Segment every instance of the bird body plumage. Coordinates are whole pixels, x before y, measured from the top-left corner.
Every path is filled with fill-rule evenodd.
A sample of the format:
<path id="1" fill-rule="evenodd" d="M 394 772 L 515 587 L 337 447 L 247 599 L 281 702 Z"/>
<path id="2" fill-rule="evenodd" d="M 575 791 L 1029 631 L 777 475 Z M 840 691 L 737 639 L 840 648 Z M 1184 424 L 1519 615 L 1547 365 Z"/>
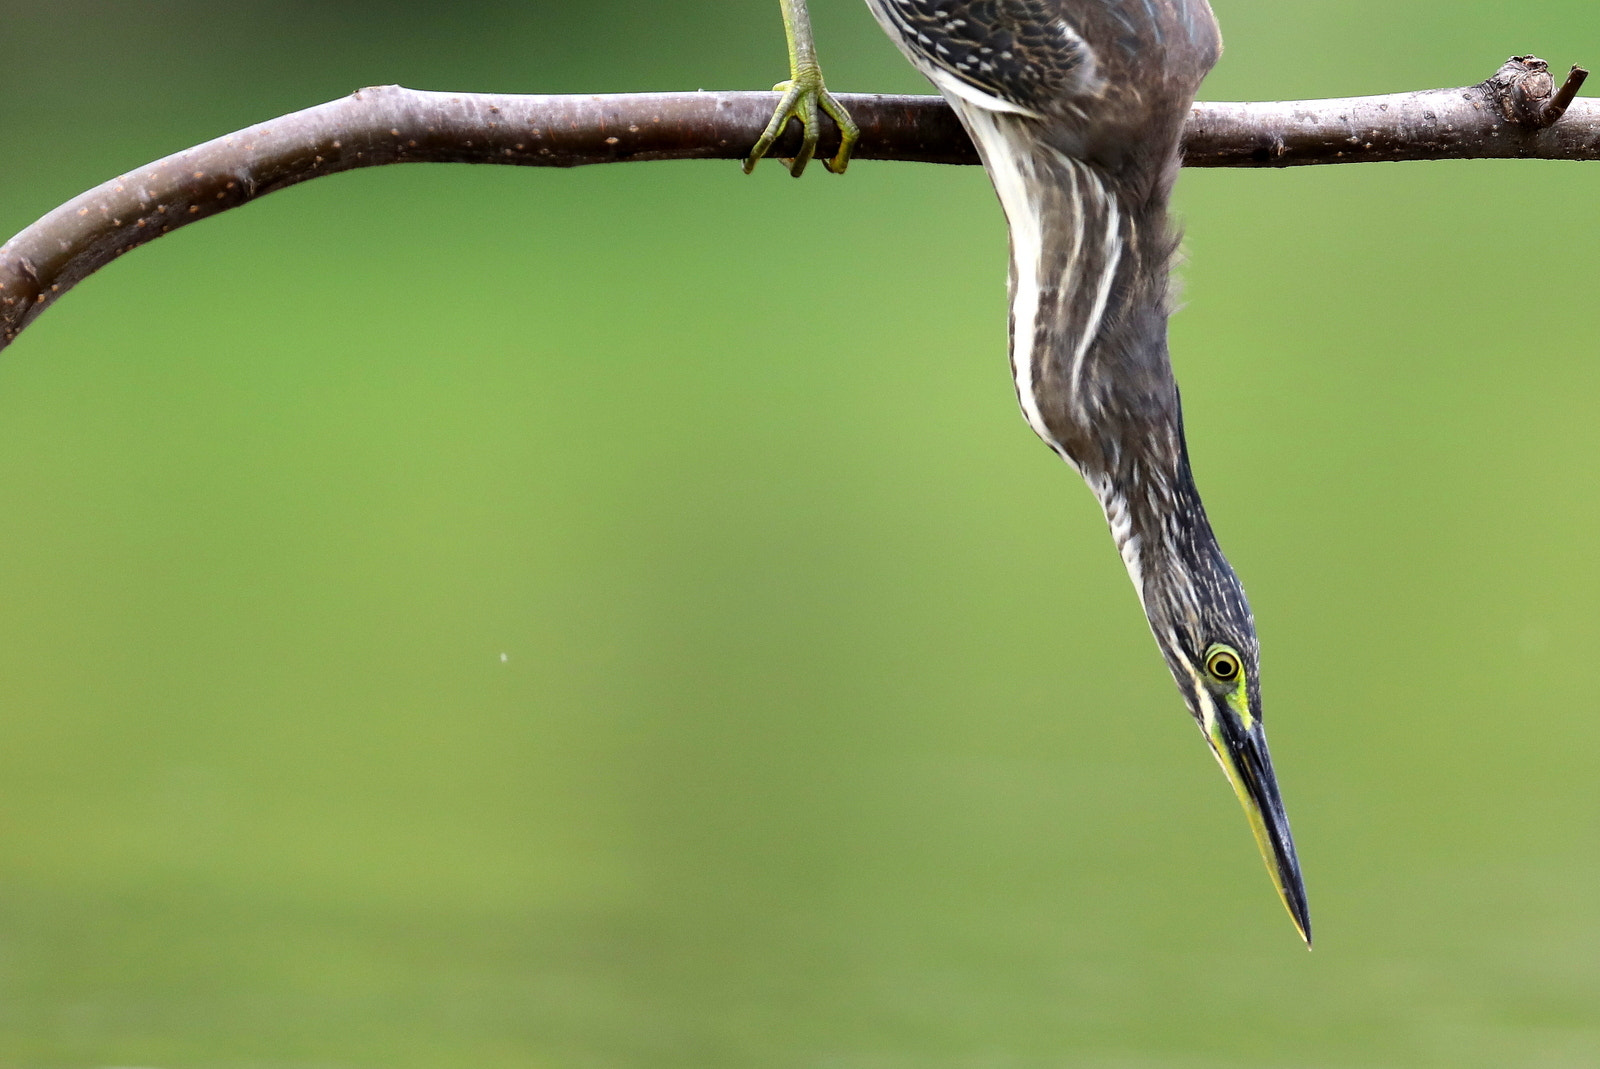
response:
<path id="1" fill-rule="evenodd" d="M 1028 423 L 1094 490 L 1172 674 L 1245 808 L 1268 867 L 1296 925 L 1309 942 L 1309 924 L 1297 860 L 1260 726 L 1259 657 L 1254 621 L 1241 585 L 1219 548 L 1190 472 L 1179 397 L 1167 349 L 1172 267 L 1178 242 L 1166 208 L 1181 163 L 1181 133 L 1200 82 L 1221 53 L 1220 32 L 1206 0 L 866 0 L 893 41 L 948 99 L 979 149 L 1008 221 L 1011 239 L 1011 361 L 1019 402 Z"/>
<path id="2" fill-rule="evenodd" d="M 1012 361 L 1019 402 L 1032 429 L 1087 479 L 1105 508 L 1119 547 L 1139 590 L 1158 578 L 1146 564 L 1147 550 L 1176 547 L 1170 521 L 1178 504 L 1204 524 L 1198 500 L 1182 501 L 1188 480 L 1178 395 L 1166 347 L 1170 268 L 1177 245 L 1165 209 L 1178 168 L 1180 129 L 1200 80 L 1215 60 L 1221 42 L 1205 0 L 867 0 L 871 7 L 914 63 L 944 90 L 979 147 L 1007 216 L 1012 238 Z"/>

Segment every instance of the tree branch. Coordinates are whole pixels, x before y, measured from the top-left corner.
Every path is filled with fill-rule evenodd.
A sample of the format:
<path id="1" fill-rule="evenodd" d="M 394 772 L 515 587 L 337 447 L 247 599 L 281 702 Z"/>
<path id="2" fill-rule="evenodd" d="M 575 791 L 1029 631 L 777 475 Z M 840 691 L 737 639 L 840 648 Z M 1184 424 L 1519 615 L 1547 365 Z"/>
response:
<path id="1" fill-rule="evenodd" d="M 425 92 L 390 86 L 371 88 L 216 139 L 119 176 L 62 205 L 0 246 L 0 349 L 77 282 L 124 253 L 172 230 L 302 181 L 360 167 L 413 162 L 461 162 L 563 167 L 638 160 L 742 159 L 771 116 L 776 94 L 739 92 L 573 96 L 518 96 Z M 1252 167 L 1404 160 L 1490 158 L 1600 159 L 1600 99 L 1571 99 L 1582 79 L 1578 71 L 1557 91 L 1543 61 L 1517 56 L 1488 81 L 1472 87 L 1359 98 L 1273 103 L 1196 103 L 1185 137 L 1187 166 Z M 863 131 L 855 159 L 977 164 L 973 146 L 945 103 L 937 97 L 840 95 Z M 798 124 L 792 123 L 770 155 L 792 155 L 799 147 Z M 830 124 L 818 152 L 833 153 L 839 136 Z"/>

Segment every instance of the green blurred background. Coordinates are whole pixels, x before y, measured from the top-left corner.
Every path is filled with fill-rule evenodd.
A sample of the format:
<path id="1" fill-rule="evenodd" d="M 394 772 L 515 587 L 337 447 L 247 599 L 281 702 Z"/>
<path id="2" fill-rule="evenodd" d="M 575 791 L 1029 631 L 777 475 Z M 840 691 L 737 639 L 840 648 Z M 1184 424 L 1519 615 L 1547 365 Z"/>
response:
<path id="1" fill-rule="evenodd" d="M 1274 750 L 1305 863 L 1319 946 L 1307 955 L 1276 901 L 1237 807 L 1172 688 L 1092 498 L 1018 418 L 1004 359 L 1004 227 L 980 171 L 861 162 L 843 179 L 721 164 L 645 164 L 584 169 L 386 168 L 313 182 L 174 235 L 111 265 L 58 304 L 0 362 L 0 1065 L 24 1067 L 761 1067 L 833 1069 L 1588 1066 L 1600 1063 L 1600 704 L 1595 697 L 1600 481 L 1597 165 L 1470 162 L 1187 174 L 1178 192 L 1190 259 L 1174 340 L 1199 481 L 1260 618 Z M 785 73 L 773 0 L 399 3 L 0 2 L 0 233 L 128 167 L 373 82 L 507 93 L 764 87 Z M 1600 21 L 1591 2 L 1217 0 L 1229 48 L 1206 99 L 1307 98 L 1472 83 L 1514 51 L 1600 64 Z M 923 91 L 858 0 L 813 0 L 829 82 L 840 90 Z"/>

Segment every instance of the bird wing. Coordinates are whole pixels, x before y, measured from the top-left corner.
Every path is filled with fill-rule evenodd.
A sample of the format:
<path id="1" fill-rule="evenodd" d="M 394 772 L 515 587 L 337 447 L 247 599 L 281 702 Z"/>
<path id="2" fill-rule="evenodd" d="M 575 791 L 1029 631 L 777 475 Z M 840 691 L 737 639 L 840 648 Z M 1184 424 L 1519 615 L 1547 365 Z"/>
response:
<path id="1" fill-rule="evenodd" d="M 869 0 L 869 4 L 913 62 L 942 89 L 988 110 L 1041 116 L 1073 97 L 1098 89 L 1096 54 L 1064 11 L 1061 0 Z"/>

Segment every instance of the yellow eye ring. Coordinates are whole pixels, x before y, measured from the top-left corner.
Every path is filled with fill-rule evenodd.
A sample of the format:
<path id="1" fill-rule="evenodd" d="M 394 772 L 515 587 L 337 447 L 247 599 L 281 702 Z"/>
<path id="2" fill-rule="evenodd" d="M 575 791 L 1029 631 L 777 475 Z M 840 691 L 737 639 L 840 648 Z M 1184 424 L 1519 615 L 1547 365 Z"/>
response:
<path id="1" fill-rule="evenodd" d="M 1230 684 L 1236 682 L 1242 674 L 1242 661 L 1238 654 L 1230 648 L 1218 645 L 1213 647 L 1207 654 L 1205 665 L 1207 672 L 1217 681 Z"/>

